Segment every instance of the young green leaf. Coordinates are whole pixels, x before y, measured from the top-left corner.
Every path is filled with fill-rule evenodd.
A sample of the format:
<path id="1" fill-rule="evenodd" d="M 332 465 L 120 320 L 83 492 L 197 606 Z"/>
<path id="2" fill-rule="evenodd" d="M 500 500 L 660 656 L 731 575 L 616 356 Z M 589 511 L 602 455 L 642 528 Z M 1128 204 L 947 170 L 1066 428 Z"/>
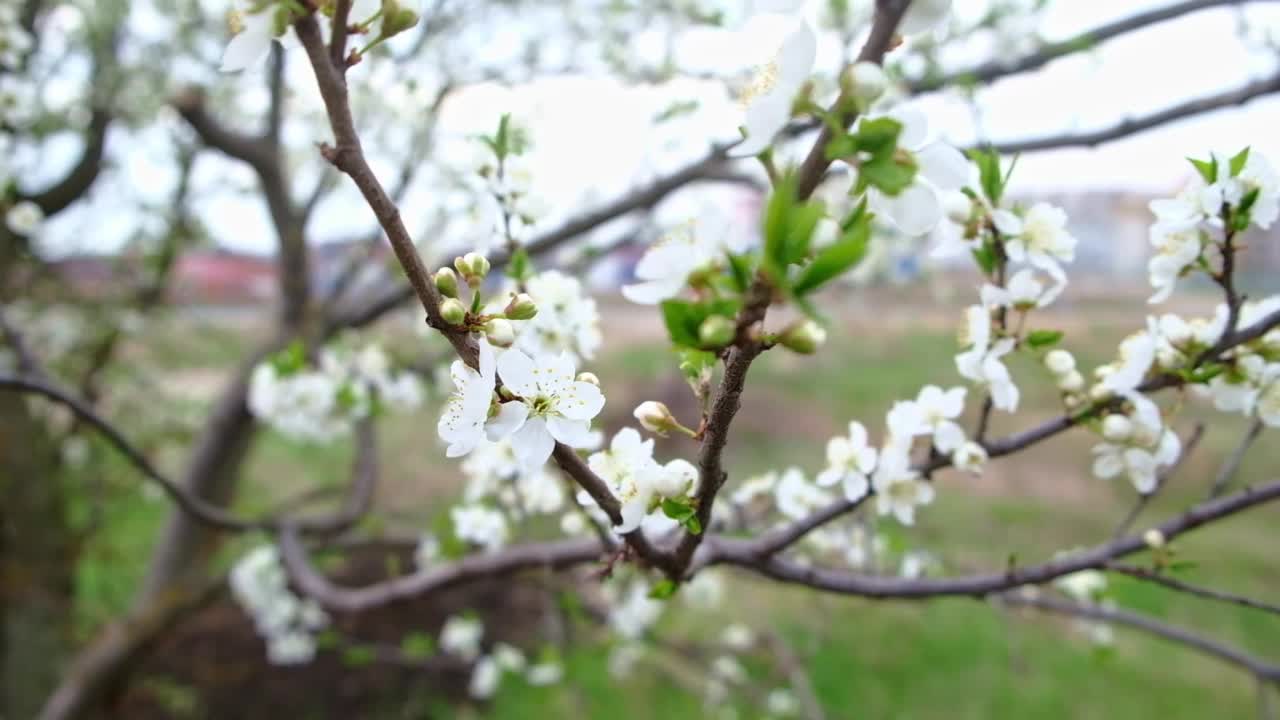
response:
<path id="1" fill-rule="evenodd" d="M 669 579 L 663 579 L 654 585 L 647 596 L 652 599 L 663 600 L 671 597 L 678 589 L 678 585 L 673 581 Z"/>
<path id="2" fill-rule="evenodd" d="M 811 263 L 805 267 L 793 286 L 793 290 L 796 295 L 805 295 L 817 289 L 859 263 L 865 257 L 870 237 L 871 225 L 869 217 L 864 215 L 864 220 L 845 231 L 837 242 L 820 251 Z"/>
<path id="3" fill-rule="evenodd" d="M 1205 161 L 1192 158 L 1188 158 L 1204 180 L 1207 183 L 1211 184 L 1215 182 L 1217 177 L 1217 161 L 1215 157 L 1209 161 Z"/>
<path id="4" fill-rule="evenodd" d="M 1242 171 L 1247 163 L 1250 151 L 1250 147 L 1246 147 L 1230 159 L 1229 163 L 1230 173 L 1232 177 L 1238 176 Z"/>
<path id="5" fill-rule="evenodd" d="M 1027 335 L 1027 342 L 1030 347 L 1034 349 L 1039 349 L 1053 346 L 1059 342 L 1064 336 L 1063 331 L 1053 330 L 1034 330 Z"/>

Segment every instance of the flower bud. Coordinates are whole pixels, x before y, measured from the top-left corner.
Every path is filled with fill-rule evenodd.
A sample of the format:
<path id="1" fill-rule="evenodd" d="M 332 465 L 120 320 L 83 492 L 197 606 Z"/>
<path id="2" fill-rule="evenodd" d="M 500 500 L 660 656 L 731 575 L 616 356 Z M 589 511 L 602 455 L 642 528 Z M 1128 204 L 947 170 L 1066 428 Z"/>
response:
<path id="1" fill-rule="evenodd" d="M 434 281 L 438 290 L 444 297 L 451 298 L 458 298 L 458 281 L 456 273 L 450 268 L 446 267 L 442 267 L 434 274 Z"/>
<path id="2" fill-rule="evenodd" d="M 1089 398 L 1095 402 L 1101 402 L 1109 399 L 1114 395 L 1111 389 L 1101 384 L 1093 385 L 1089 390 Z"/>
<path id="3" fill-rule="evenodd" d="M 515 337 L 514 327 L 510 321 L 500 318 L 495 318 L 488 321 L 484 327 L 486 336 L 491 344 L 497 347 L 509 347 L 514 343 Z"/>
<path id="4" fill-rule="evenodd" d="M 825 343 L 827 335 L 826 330 L 813 321 L 805 321 L 787 329 L 778 340 L 782 345 L 795 352 L 802 354 L 812 354 Z"/>
<path id="5" fill-rule="evenodd" d="M 1061 376 L 1069 373 L 1075 371 L 1076 367 L 1075 359 L 1068 351 L 1060 349 L 1055 349 L 1046 354 L 1044 359 L 1044 363 L 1047 369 L 1056 376 Z"/>
<path id="6" fill-rule="evenodd" d="M 1083 391 L 1085 387 L 1085 379 L 1077 369 L 1061 375 L 1057 379 L 1057 384 L 1059 389 L 1065 392 L 1072 393 L 1077 393 Z"/>
<path id="7" fill-rule="evenodd" d="M 699 339 L 703 346 L 718 348 L 722 347 L 733 341 L 737 326 L 733 320 L 722 315 L 711 315 L 704 320 L 699 329 Z"/>
<path id="8" fill-rule="evenodd" d="M 383 38 L 390 38 L 415 26 L 419 19 L 417 13 L 410 9 L 401 7 L 398 0 L 382 0 L 382 19 L 381 34 Z"/>
<path id="9" fill-rule="evenodd" d="M 446 322 L 452 325 L 459 325 L 463 323 L 466 317 L 467 312 L 465 307 L 462 302 L 455 298 L 445 298 L 441 304 L 440 309 L 441 316 Z"/>
<path id="10" fill-rule="evenodd" d="M 578 374 L 576 380 L 580 382 L 584 382 L 600 387 L 600 379 L 593 373 L 585 371 Z"/>
<path id="11" fill-rule="evenodd" d="M 1143 541 L 1150 549 L 1157 550 L 1163 548 L 1166 543 L 1166 539 L 1163 533 L 1158 529 L 1153 528 L 1146 531 L 1143 535 Z"/>
<path id="12" fill-rule="evenodd" d="M 1104 419 L 1102 425 L 1102 433 L 1104 438 L 1113 443 L 1119 443 L 1127 440 L 1133 435 L 1133 423 L 1128 417 L 1118 414 L 1111 414 Z"/>
<path id="13" fill-rule="evenodd" d="M 853 95 L 862 105 L 868 105 L 875 101 L 885 92 L 888 83 L 883 69 L 877 63 L 862 61 L 855 64 L 849 72 L 849 78 Z"/>
<path id="14" fill-rule="evenodd" d="M 527 320 L 533 318 L 537 313 L 537 308 L 532 298 L 525 292 L 514 295 L 504 310 L 504 313 L 507 318 L 514 320 Z"/>
<path id="15" fill-rule="evenodd" d="M 633 413 L 634 417 L 639 421 L 642 427 L 651 432 L 664 436 L 671 430 L 678 428 L 679 424 L 665 404 L 655 401 L 645 401 L 636 407 Z"/>
<path id="16" fill-rule="evenodd" d="M 980 474 L 983 466 L 988 459 L 988 454 L 985 448 L 976 442 L 969 441 L 960 446 L 953 454 L 952 459 L 954 464 L 957 469 L 974 474 Z"/>
<path id="17" fill-rule="evenodd" d="M 463 256 L 455 259 L 454 265 L 466 281 L 472 287 L 478 287 L 490 270 L 490 264 L 487 258 L 477 252 L 470 252 Z"/>

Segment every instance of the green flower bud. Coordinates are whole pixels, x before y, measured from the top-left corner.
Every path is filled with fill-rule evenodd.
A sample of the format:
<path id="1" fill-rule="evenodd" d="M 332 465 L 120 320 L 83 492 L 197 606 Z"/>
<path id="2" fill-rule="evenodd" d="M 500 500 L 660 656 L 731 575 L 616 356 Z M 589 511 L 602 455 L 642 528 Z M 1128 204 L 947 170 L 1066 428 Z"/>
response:
<path id="1" fill-rule="evenodd" d="M 778 340 L 782 345 L 795 352 L 802 354 L 812 354 L 825 343 L 827 335 L 826 330 L 813 321 L 805 321 L 787 329 Z"/>
<path id="2" fill-rule="evenodd" d="M 537 313 L 537 308 L 532 298 L 526 293 L 520 293 L 513 296 L 511 300 L 504 309 L 504 313 L 507 318 L 514 320 L 527 320 L 533 318 Z"/>
<path id="3" fill-rule="evenodd" d="M 382 38 L 390 38 L 415 26 L 419 20 L 418 14 L 411 9 L 400 7 L 396 0 L 383 0 L 383 16 L 381 34 Z"/>
<path id="4" fill-rule="evenodd" d="M 445 297 L 450 298 L 457 298 L 459 289 L 457 276 L 451 268 L 446 267 L 442 267 L 435 273 L 434 278 L 435 284 L 440 293 Z"/>
<path id="5" fill-rule="evenodd" d="M 711 315 L 704 320 L 699 329 L 699 341 L 706 347 L 720 348 L 732 342 L 736 333 L 736 323 L 731 319 L 721 315 Z"/>
<path id="6" fill-rule="evenodd" d="M 470 287 L 478 287 L 487 275 L 490 269 L 490 262 L 482 254 L 471 252 L 463 256 L 455 259 L 454 265 Z"/>
<path id="7" fill-rule="evenodd" d="M 657 401 L 645 401 L 636 407 L 633 413 L 634 417 L 638 420 L 642 427 L 649 431 L 665 437 L 670 431 L 681 427 L 665 404 Z"/>
<path id="8" fill-rule="evenodd" d="M 459 325 L 463 323 L 467 314 L 466 308 L 461 301 L 455 298 L 446 298 L 441 304 L 440 311 L 442 318 L 448 323 L 452 325 Z"/>

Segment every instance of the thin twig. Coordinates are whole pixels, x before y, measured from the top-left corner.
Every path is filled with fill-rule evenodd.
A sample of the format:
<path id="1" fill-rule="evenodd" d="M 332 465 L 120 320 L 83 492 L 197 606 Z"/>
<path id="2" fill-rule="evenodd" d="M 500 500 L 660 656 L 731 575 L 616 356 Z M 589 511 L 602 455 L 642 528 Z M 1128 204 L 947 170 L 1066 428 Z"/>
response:
<path id="1" fill-rule="evenodd" d="M 1220 467 L 1209 492 L 1208 497 L 1213 498 L 1219 497 L 1228 487 L 1232 479 L 1236 474 L 1253 442 L 1258 438 L 1265 426 L 1261 419 L 1255 419 L 1251 424 L 1237 446 Z"/>
<path id="2" fill-rule="evenodd" d="M 1127 534 L 1139 515 L 1144 510 L 1151 500 L 1186 462 L 1189 457 L 1193 454 L 1204 434 L 1205 430 L 1205 424 L 1199 421 L 1193 428 L 1187 439 L 1183 443 L 1182 451 L 1176 461 L 1158 474 L 1155 485 L 1149 493 L 1139 493 L 1137 500 L 1113 533 L 1113 538 L 1120 538 Z"/>
<path id="3" fill-rule="evenodd" d="M 1174 590 L 1196 596 L 1280 615 L 1280 605 L 1270 603 L 1239 595 L 1187 583 L 1152 569 L 1118 563 L 1109 563 L 1105 566 L 1107 570 L 1152 583 Z"/>

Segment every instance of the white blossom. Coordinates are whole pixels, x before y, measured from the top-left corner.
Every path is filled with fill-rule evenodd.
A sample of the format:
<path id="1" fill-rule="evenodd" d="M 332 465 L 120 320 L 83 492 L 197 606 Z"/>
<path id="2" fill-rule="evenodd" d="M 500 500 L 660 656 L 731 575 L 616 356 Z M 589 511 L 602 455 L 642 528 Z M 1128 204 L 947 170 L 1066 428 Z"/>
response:
<path id="1" fill-rule="evenodd" d="M 523 468 L 531 470 L 542 466 L 550 456 L 557 441 L 573 447 L 591 444 L 590 422 L 604 406 L 605 398 L 598 387 L 590 383 L 576 380 L 576 370 L 573 358 L 566 353 L 540 356 L 535 360 L 518 349 L 513 348 L 503 353 L 498 362 L 498 373 L 506 387 L 518 395 L 517 401 L 503 403 L 503 413 L 510 407 L 511 426 L 516 428 L 510 436 L 512 447 Z"/>
<path id="2" fill-rule="evenodd" d="M 1052 304 L 1065 286 L 1061 283 L 1057 283 L 1047 288 L 1035 276 L 1035 271 L 1027 267 L 1015 272 L 1004 287 L 988 284 L 982 286 L 980 293 L 983 305 L 989 308 L 997 308 L 1001 307 L 1023 311 Z"/>
<path id="3" fill-rule="evenodd" d="M 450 373 L 455 388 L 448 399 L 438 423 L 438 434 L 448 445 L 446 452 L 447 457 L 456 457 L 468 454 L 478 446 L 485 437 L 495 386 L 495 366 L 493 350 L 485 339 L 479 339 L 478 371 L 459 359 L 452 362 Z M 519 409 L 509 403 L 502 405 L 495 423 L 488 430 L 489 439 L 498 439 L 503 432 L 509 432 L 509 422 L 514 422 L 513 416 L 518 416 Z"/>
<path id="4" fill-rule="evenodd" d="M 952 461 L 957 469 L 973 474 L 980 474 L 988 459 L 988 453 L 983 446 L 975 442 L 970 441 L 962 444 L 952 453 Z"/>
<path id="5" fill-rule="evenodd" d="M 622 598 L 614 597 L 608 615 L 609 625 L 614 631 L 627 640 L 639 640 L 659 618 L 665 606 L 663 602 L 649 597 L 649 587 L 643 582 L 633 581 L 627 588 Z"/>
<path id="6" fill-rule="evenodd" d="M 38 205 L 30 201 L 20 201 L 9 208 L 5 214 L 5 223 L 9 230 L 17 236 L 32 236 L 38 231 L 44 219 L 44 212 Z"/>
<path id="7" fill-rule="evenodd" d="M 1052 295 L 1056 296 L 1066 282 L 1066 276 L 1059 262 L 1072 262 L 1074 258 L 1077 241 L 1067 230 L 1067 215 L 1062 209 L 1047 203 L 1041 202 L 1033 205 L 1020 217 L 1009 211 L 999 210 L 992 214 L 997 229 L 1004 237 L 1004 249 L 1010 260 L 1019 263 L 1024 262 L 1049 274 L 1059 287 Z"/>
<path id="8" fill-rule="evenodd" d="M 473 667 L 468 686 L 468 693 L 472 698 L 480 700 L 491 698 L 495 693 L 501 678 L 501 669 L 493 658 L 486 656 L 478 660 Z"/>
<path id="9" fill-rule="evenodd" d="M 916 164 L 917 170 L 911 184 L 896 195 L 888 195 L 873 187 L 867 191 L 871 207 L 894 224 L 903 234 L 914 237 L 925 235 L 935 228 L 943 217 L 943 192 L 963 188 L 971 175 L 971 167 L 967 159 L 954 147 L 942 141 L 931 138 L 928 122 L 923 112 L 912 106 L 900 106 L 887 114 L 902 125 L 898 141 L 899 150 L 910 154 Z"/>
<path id="10" fill-rule="evenodd" d="M 1149 237 L 1155 253 L 1148 262 L 1149 281 L 1156 292 L 1150 297 L 1149 302 L 1154 303 L 1162 302 L 1172 295 L 1177 279 L 1200 259 L 1202 251 L 1201 232 L 1194 221 L 1189 223 L 1184 221 L 1177 223 L 1157 223 L 1150 228 Z"/>
<path id="11" fill-rule="evenodd" d="M 759 154 L 772 144 L 774 139 L 790 120 L 793 101 L 812 73 L 817 51 L 817 37 L 807 22 L 801 20 L 783 39 L 773 58 L 758 69 L 741 99 L 744 108 L 742 123 L 746 138 L 729 151 L 734 157 L 746 157 Z"/>
<path id="12" fill-rule="evenodd" d="M 919 412 L 920 422 L 913 434 L 931 434 L 933 443 L 939 452 L 950 453 L 964 443 L 965 439 L 964 431 L 956 421 L 963 412 L 967 390 L 962 387 L 956 387 L 946 390 L 934 385 L 926 385 L 919 393 L 915 405 Z"/>
<path id="13" fill-rule="evenodd" d="M 328 625 L 329 617 L 313 600 L 300 598 L 289 589 L 287 575 L 274 546 L 264 545 L 253 549 L 240 558 L 229 573 L 228 582 L 233 596 L 253 621 L 256 630 L 266 641 L 268 658 L 271 663 L 284 665 L 306 663 L 312 659 L 316 651 L 315 633 Z"/>
<path id="14" fill-rule="evenodd" d="M 269 3 L 266 8 L 258 12 L 233 11 L 232 20 L 234 35 L 225 47 L 219 69 L 223 72 L 237 72 L 256 66 L 265 58 L 276 35 L 276 14 L 280 11 L 275 4 Z"/>
<path id="15" fill-rule="evenodd" d="M 614 494 L 622 503 L 621 511 L 623 522 L 615 529 L 620 533 L 632 532 L 662 498 L 677 498 L 685 495 L 690 491 L 697 476 L 697 470 L 687 461 L 676 459 L 662 466 L 653 459 L 654 440 L 642 440 L 639 432 L 632 428 L 623 428 L 614 437 L 608 450 L 595 453 L 588 458 L 589 467 L 609 485 Z"/>
<path id="16" fill-rule="evenodd" d="M 803 519 L 813 512 L 829 504 L 833 499 L 830 494 L 808 481 L 800 469 L 793 467 L 785 470 L 781 475 L 774 492 L 775 503 L 778 510 L 783 516 L 793 520 Z"/>
<path id="17" fill-rule="evenodd" d="M 482 505 L 470 505 L 451 508 L 450 515 L 455 535 L 461 540 L 477 545 L 490 552 L 501 548 L 508 541 L 509 529 L 505 516 L 500 512 Z"/>
<path id="18" fill-rule="evenodd" d="M 915 507 L 933 502 L 935 492 L 932 486 L 920 476 L 919 472 L 911 468 L 909 455 L 906 446 L 891 443 L 881 450 L 878 465 L 872 479 L 872 486 L 876 492 L 877 510 L 880 515 L 893 514 L 903 525 L 910 525 L 914 523 Z"/>
<path id="19" fill-rule="evenodd" d="M 815 481 L 819 487 L 831 487 L 837 484 L 841 484 L 845 497 L 850 501 L 855 501 L 866 495 L 869 489 L 869 476 L 874 469 L 877 456 L 876 449 L 869 446 L 866 428 L 856 420 L 849 423 L 849 432 L 847 436 L 837 436 L 830 439 L 826 447 L 827 467 L 816 476 Z"/>
<path id="20" fill-rule="evenodd" d="M 656 304 L 680 294 L 691 275 L 723 263 L 726 252 L 741 252 L 748 248 L 740 233 L 732 232 L 727 221 L 715 213 L 694 221 L 690 221 L 669 232 L 648 248 L 635 268 L 637 283 L 623 286 L 621 292 L 627 299 L 640 304 Z"/>
<path id="21" fill-rule="evenodd" d="M 469 661 L 478 657 L 480 653 L 481 642 L 484 632 L 483 623 L 477 619 L 454 615 L 447 618 L 442 626 L 439 637 L 439 648 L 444 652 Z"/>
<path id="22" fill-rule="evenodd" d="M 961 335 L 961 344 L 967 349 L 955 357 L 957 371 L 964 377 L 986 387 L 990 393 L 995 407 L 1008 412 L 1016 411 L 1020 397 L 1020 390 L 1013 382 L 1011 375 L 1001 359 L 1015 348 L 1015 341 L 1011 338 L 1002 338 L 993 342 L 990 311 L 982 306 L 973 306 L 966 309 L 965 322 Z"/>

